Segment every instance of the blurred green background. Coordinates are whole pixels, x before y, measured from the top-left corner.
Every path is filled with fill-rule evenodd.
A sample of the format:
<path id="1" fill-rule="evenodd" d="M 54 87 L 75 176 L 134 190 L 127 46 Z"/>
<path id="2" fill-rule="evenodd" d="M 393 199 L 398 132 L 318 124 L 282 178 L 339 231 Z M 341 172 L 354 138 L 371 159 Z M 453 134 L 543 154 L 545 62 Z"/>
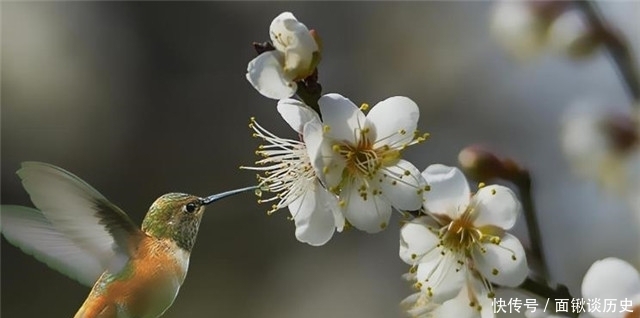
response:
<path id="1" fill-rule="evenodd" d="M 531 167 L 545 248 L 553 277 L 577 292 L 583 273 L 594 260 L 608 256 L 638 260 L 638 231 L 622 201 L 599 193 L 597 186 L 572 176 L 558 141 L 560 117 L 567 105 L 576 98 L 593 96 L 622 111 L 629 105 L 625 91 L 603 51 L 591 58 L 577 63 L 549 49 L 536 60 L 523 64 L 511 58 L 491 36 L 489 31 L 491 2 L 148 2 L 1 2 L 1 192 L 3 204 L 31 204 L 15 173 L 21 161 L 34 160 L 55 164 L 80 176 L 140 223 L 151 203 L 161 194 L 174 191 L 205 195 L 253 184 L 254 174 L 236 167 L 253 163 L 256 144 L 247 125 L 252 115 L 266 128 L 281 136 L 296 137 L 275 110 L 275 102 L 259 95 L 244 78 L 247 62 L 255 56 L 251 41 L 267 41 L 270 21 L 282 11 L 292 11 L 300 21 L 319 32 L 325 44 L 319 71 L 324 92 L 339 92 L 357 103 L 373 104 L 392 95 L 405 95 L 416 101 L 422 110 L 418 129 L 432 133 L 429 141 L 406 151 L 406 157 L 422 170 L 432 163 L 456 164 L 459 150 L 470 143 L 482 143 Z M 337 235 L 324 247 L 311 247 L 296 241 L 286 209 L 269 217 L 249 193 L 227 199 L 208 207 L 191 260 L 189 274 L 167 317 L 400 317 L 398 302 L 412 292 L 400 276 L 409 269 L 398 257 L 398 226 L 394 226 L 375 236 L 351 230 Z M 2 317 L 70 317 L 84 301 L 89 289 L 45 266 L 2 240 L 1 269 Z M 603 11 L 629 37 L 637 51 L 639 43 L 640 2 L 602 2 Z M 520 221 L 514 232 L 528 245 L 525 228 Z"/>

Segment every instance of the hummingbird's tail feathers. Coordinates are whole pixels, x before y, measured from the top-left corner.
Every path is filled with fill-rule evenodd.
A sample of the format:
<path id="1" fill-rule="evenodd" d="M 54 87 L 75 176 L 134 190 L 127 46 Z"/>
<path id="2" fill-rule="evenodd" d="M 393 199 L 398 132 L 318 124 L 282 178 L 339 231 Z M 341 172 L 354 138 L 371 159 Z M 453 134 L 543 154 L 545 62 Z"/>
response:
<path id="1" fill-rule="evenodd" d="M 1 205 L 0 210 L 0 231 L 10 243 L 18 247 L 26 253 L 33 256 L 50 267 L 90 288 L 105 270 L 99 260 L 61 233 L 56 230 L 40 211 L 28 207 L 9 205 Z"/>
<path id="2" fill-rule="evenodd" d="M 44 163 L 34 162 L 24 162 L 17 173 L 22 180 L 23 185 L 29 194 L 33 203 L 41 212 L 53 229 L 62 234 L 69 240 L 99 261 L 103 269 L 107 269 L 113 273 L 119 272 L 129 259 L 144 235 L 122 210 L 110 202 L 101 194 L 88 184 L 76 176 L 58 167 Z"/>

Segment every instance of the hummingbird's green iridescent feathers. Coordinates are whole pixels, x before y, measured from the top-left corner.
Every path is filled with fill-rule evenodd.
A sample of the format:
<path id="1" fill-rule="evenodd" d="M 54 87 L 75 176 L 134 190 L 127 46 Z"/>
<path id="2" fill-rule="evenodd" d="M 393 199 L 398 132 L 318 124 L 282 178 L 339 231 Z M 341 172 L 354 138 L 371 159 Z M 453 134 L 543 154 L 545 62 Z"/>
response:
<path id="1" fill-rule="evenodd" d="M 0 210 L 0 230 L 8 241 L 28 254 L 69 277 L 87 286 L 92 286 L 104 270 L 98 259 L 88 253 L 62 233 L 58 232 L 40 211 L 28 207 L 9 205 L 1 205 Z"/>
<path id="2" fill-rule="evenodd" d="M 58 167 L 44 163 L 34 162 L 24 162 L 17 173 L 22 180 L 23 186 L 29 194 L 33 203 L 50 223 L 56 231 L 63 234 L 85 252 L 97 259 L 104 269 L 116 273 L 123 267 L 137 247 L 140 240 L 144 235 L 125 213 L 88 184 L 76 176 Z"/>

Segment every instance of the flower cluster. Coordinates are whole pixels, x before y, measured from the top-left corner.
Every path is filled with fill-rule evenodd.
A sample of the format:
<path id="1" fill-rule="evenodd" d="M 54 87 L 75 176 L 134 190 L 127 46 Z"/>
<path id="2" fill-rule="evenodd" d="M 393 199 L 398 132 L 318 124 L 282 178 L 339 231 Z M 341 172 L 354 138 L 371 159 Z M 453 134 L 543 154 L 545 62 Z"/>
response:
<path id="1" fill-rule="evenodd" d="M 320 46 L 313 32 L 309 31 L 305 25 L 301 23 L 289 12 L 284 12 L 275 18 L 271 24 L 269 33 L 271 40 L 269 50 L 260 54 L 248 64 L 246 78 L 263 96 L 273 99 L 280 99 L 292 97 L 297 91 L 297 82 L 312 74 L 320 58 Z"/>
<path id="2" fill-rule="evenodd" d="M 418 134 L 419 106 L 409 98 L 400 96 L 390 97 L 370 107 L 366 103 L 358 106 L 346 97 L 335 93 L 323 95 L 309 88 L 319 89 L 317 68 L 321 49 L 317 35 L 287 11 L 274 19 L 270 28 L 271 41 L 257 46 L 259 55 L 248 64 L 247 78 L 256 90 L 267 98 L 276 99 L 279 114 L 297 134 L 298 138 L 293 139 L 276 136 L 252 118 L 250 128 L 263 143 L 255 153 L 261 157 L 253 166 L 240 168 L 258 171 L 259 188 L 273 195 L 258 201 L 272 203 L 268 214 L 287 207 L 296 226 L 295 236 L 298 240 L 315 246 L 322 245 L 348 226 L 370 233 L 380 232 L 388 226 L 394 208 L 413 218 L 405 221 L 401 231 L 399 256 L 412 267 L 407 277 L 419 291 L 405 299 L 402 304 L 410 315 L 418 317 L 458 317 L 493 316 L 491 299 L 494 295 L 494 284 L 513 287 L 522 283 L 528 272 L 524 249 L 516 237 L 506 232 L 513 227 L 521 205 L 512 190 L 498 185 L 484 186 L 472 195 L 466 179 L 459 169 L 437 164 L 431 165 L 422 172 L 401 156 L 407 147 L 426 141 L 428 134 Z"/>
<path id="3" fill-rule="evenodd" d="M 463 296 L 468 299 L 466 308 L 467 314 L 461 314 L 457 317 L 492 316 L 491 300 L 494 296 L 493 284 L 512 287 L 520 285 L 528 274 L 528 268 L 523 247 L 516 237 L 505 231 L 513 227 L 520 211 L 520 204 L 511 189 L 498 185 L 483 186 L 472 196 L 466 179 L 459 169 L 438 164 L 428 166 L 422 174 L 429 185 L 429 190 L 424 192 L 424 209 L 425 215 L 414 219 L 404 225 L 401 230 L 400 247 L 400 258 L 411 266 L 410 273 L 415 275 L 415 287 L 428 297 L 429 301 L 446 306 L 451 302 L 458 303 Z"/>
<path id="4" fill-rule="evenodd" d="M 589 100 L 580 100 L 573 103 L 566 111 L 562 125 L 561 143 L 565 154 L 576 174 L 598 182 L 605 189 L 626 199 L 640 216 L 640 186 L 640 117 L 632 114 L 616 113 L 608 110 L 600 104 Z"/>
<path id="5" fill-rule="evenodd" d="M 277 108 L 281 116 L 300 137 L 296 140 L 277 137 L 252 119 L 250 126 L 254 131 L 254 135 L 267 143 L 259 147 L 257 154 L 263 158 L 256 162 L 256 166 L 243 168 L 263 172 L 258 177 L 261 188 L 276 195 L 259 202 L 273 202 L 270 212 L 288 207 L 296 226 L 296 236 L 300 241 L 313 245 L 324 245 L 336 230 L 341 232 L 347 223 L 358 229 L 371 233 L 379 232 L 388 226 L 393 207 L 400 210 L 417 210 L 421 207 L 426 183 L 415 166 L 402 158 L 402 153 L 407 147 L 424 141 L 427 136 L 418 134 L 419 107 L 410 98 L 398 96 L 389 98 L 374 105 L 366 115 L 368 105 L 357 106 L 350 100 L 338 94 L 327 94 L 311 101 L 290 98 L 301 88 L 298 84 L 314 74 L 320 52 L 314 32 L 310 31 L 290 13 L 286 12 L 273 19 L 270 29 L 273 50 L 264 51 L 248 64 L 247 80 L 264 96 L 279 100 Z M 308 105 L 318 105 L 315 109 Z"/>
<path id="6" fill-rule="evenodd" d="M 579 58 L 591 55 L 602 43 L 601 35 L 587 21 L 587 17 L 579 10 L 572 9 L 569 1 L 536 1 L 532 0 L 516 1 L 501 0 L 496 2 L 492 18 L 492 32 L 495 39 L 515 57 L 522 60 L 527 60 L 540 54 L 546 46 L 550 47 L 573 58 Z"/>

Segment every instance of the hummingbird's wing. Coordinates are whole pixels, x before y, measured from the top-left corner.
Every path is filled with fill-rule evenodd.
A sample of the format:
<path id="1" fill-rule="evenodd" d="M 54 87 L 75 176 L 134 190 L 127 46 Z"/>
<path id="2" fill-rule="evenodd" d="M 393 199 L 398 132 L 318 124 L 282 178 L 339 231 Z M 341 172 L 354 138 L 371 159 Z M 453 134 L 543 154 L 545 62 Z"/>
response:
<path id="1" fill-rule="evenodd" d="M 74 242 L 65 235 L 56 230 L 40 211 L 28 207 L 9 205 L 2 205 L 0 210 L 1 216 L 1 230 L 7 240 L 11 243 L 42 262 L 84 285 L 91 287 L 104 271 L 103 267 L 96 258 L 77 246 Z"/>
<path id="2" fill-rule="evenodd" d="M 52 165 L 36 162 L 24 162 L 17 173 L 22 180 L 23 185 L 29 194 L 33 203 L 40 211 L 50 226 L 47 230 L 51 229 L 63 235 L 76 246 L 78 250 L 95 259 L 100 265 L 102 270 L 108 270 L 112 272 L 120 271 L 137 247 L 144 234 L 130 219 L 125 213 L 88 184 L 76 176 L 62 169 Z M 41 242 L 28 239 L 22 240 L 24 250 L 29 243 L 34 253 L 42 248 L 38 246 Z M 19 222 L 6 224 L 3 215 L 2 224 L 3 230 Z M 65 258 L 64 252 L 62 255 L 52 255 L 57 258 Z M 70 253 L 67 248 L 66 253 Z"/>

